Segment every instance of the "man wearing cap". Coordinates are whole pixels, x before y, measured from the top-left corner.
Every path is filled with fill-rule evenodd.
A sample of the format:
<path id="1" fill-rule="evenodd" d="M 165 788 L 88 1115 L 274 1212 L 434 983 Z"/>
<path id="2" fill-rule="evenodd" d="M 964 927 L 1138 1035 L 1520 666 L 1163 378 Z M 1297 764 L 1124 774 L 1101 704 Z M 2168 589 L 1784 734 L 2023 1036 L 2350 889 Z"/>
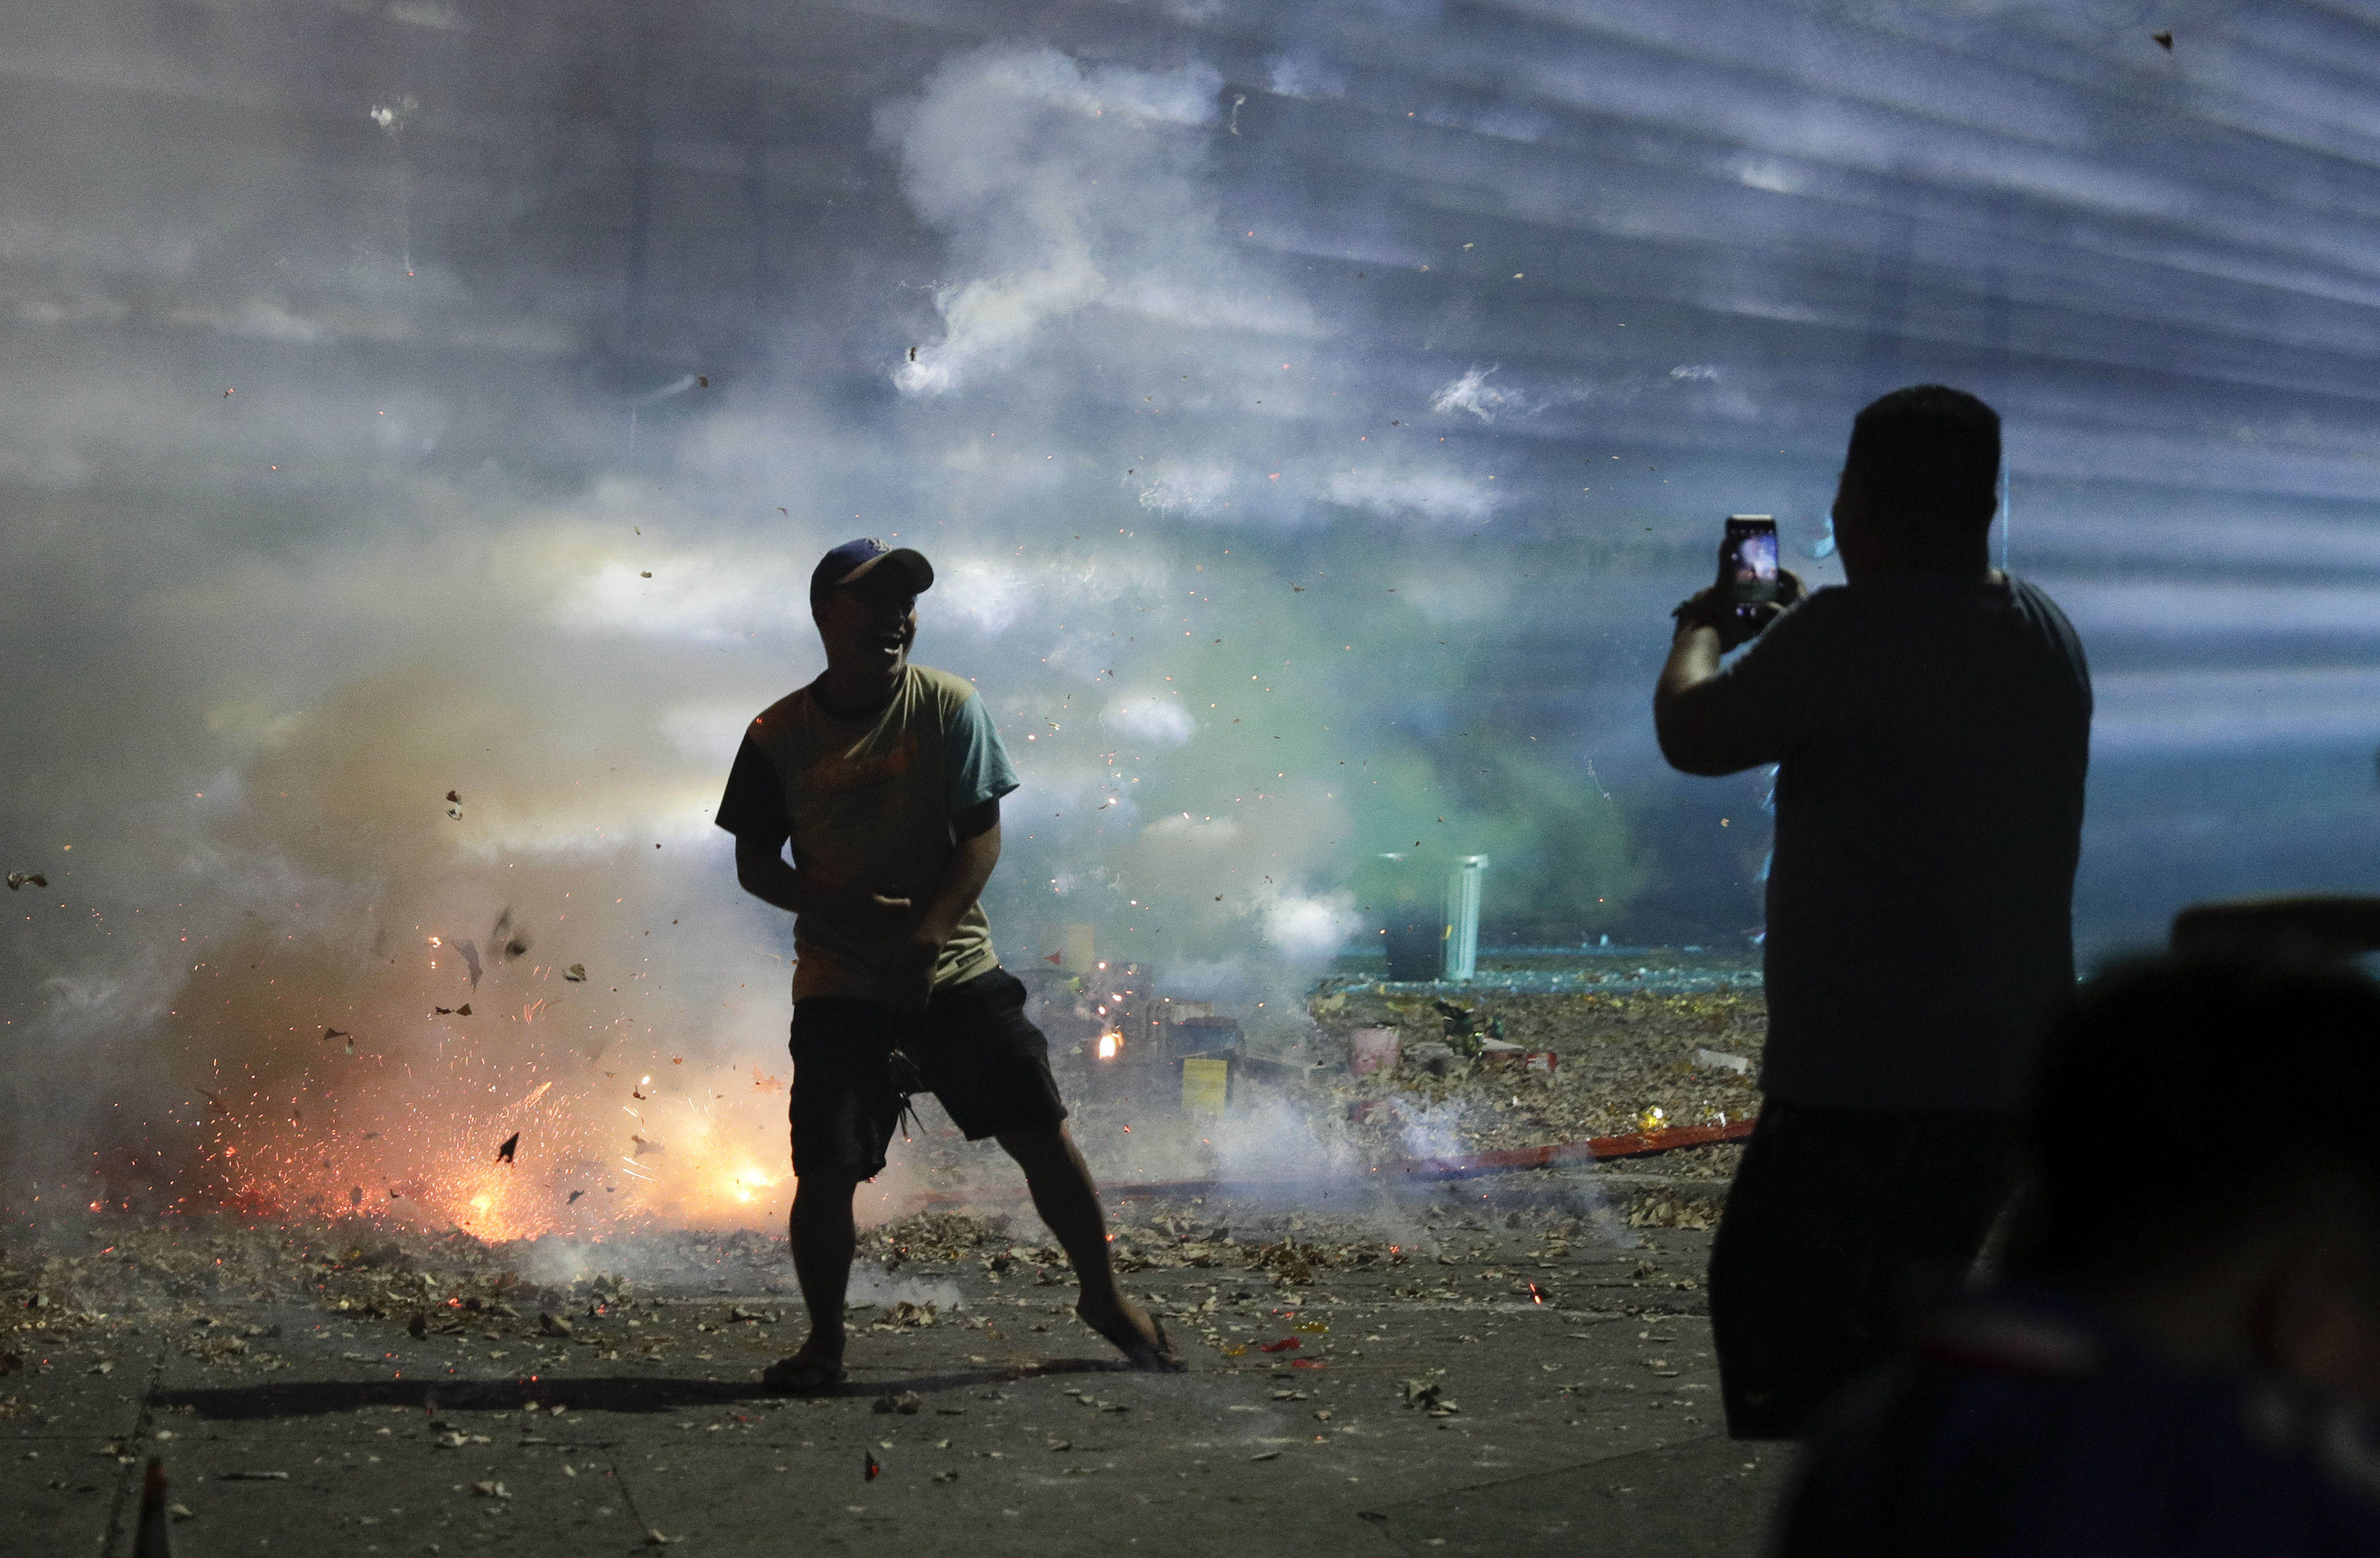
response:
<path id="1" fill-rule="evenodd" d="M 716 820 L 736 837 L 738 881 L 749 894 L 795 915 L 791 1120 L 796 1190 L 789 1225 L 793 1257 L 812 1329 L 800 1349 L 765 1372 L 770 1386 L 795 1394 L 829 1389 L 844 1378 L 844 1302 L 856 1239 L 852 1205 L 857 1184 L 878 1174 L 909 1092 L 931 1089 L 970 1141 L 992 1137 L 1022 1167 L 1037 1210 L 1070 1257 L 1082 1288 L 1076 1314 L 1143 1369 L 1181 1368 L 1161 1327 L 1115 1287 L 1103 1218 L 1087 1165 L 1068 1135 L 1043 1036 L 1023 1015 L 1024 986 L 1000 967 L 978 899 L 1001 854 L 999 800 L 1018 783 L 984 704 L 967 679 L 907 662 L 917 627 L 916 596 L 932 586 L 933 571 L 922 554 L 864 538 L 832 549 L 814 571 L 809 592 L 828 665 L 815 681 L 768 708 L 746 731 Z"/>

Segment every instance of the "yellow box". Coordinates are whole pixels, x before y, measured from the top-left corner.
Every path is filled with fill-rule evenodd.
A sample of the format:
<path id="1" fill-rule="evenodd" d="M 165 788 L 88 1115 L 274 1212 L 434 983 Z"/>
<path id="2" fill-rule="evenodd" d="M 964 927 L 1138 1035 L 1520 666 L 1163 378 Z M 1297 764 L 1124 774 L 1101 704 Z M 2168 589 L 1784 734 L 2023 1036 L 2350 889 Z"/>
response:
<path id="1" fill-rule="evenodd" d="M 1229 1059 L 1192 1057 L 1183 1060 L 1182 1109 L 1185 1114 L 1220 1117 L 1225 1114 L 1229 1091 L 1230 1064 Z"/>

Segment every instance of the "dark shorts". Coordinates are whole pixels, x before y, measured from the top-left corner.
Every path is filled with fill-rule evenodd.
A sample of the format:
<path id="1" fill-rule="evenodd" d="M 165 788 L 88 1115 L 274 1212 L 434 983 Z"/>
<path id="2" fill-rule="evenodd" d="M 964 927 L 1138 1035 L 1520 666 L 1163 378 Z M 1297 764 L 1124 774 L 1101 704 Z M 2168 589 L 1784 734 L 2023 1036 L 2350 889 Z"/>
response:
<path id="1" fill-rule="evenodd" d="M 1733 1180 L 1710 1251 L 1707 1287 L 1711 1324 L 1730 1432 L 1740 1439 L 1802 1435 L 1837 1392 L 1898 1348 L 1904 1321 L 1930 1292 L 1963 1282 L 2006 1196 L 2012 1168 L 2014 1127 L 2007 1115 L 1843 1109 L 1766 1100 Z"/>
<path id="2" fill-rule="evenodd" d="M 1067 1116 L 1048 1061 L 1047 1038 L 1023 1015 L 1026 987 L 1004 969 L 997 969 L 936 991 L 922 1014 L 898 1015 L 873 1002 L 826 995 L 796 1004 L 789 1041 L 794 1067 L 790 1109 L 795 1173 L 848 1172 L 865 1179 L 881 1172 L 899 1119 L 904 1086 L 932 1092 L 969 1141 L 1003 1134 L 1055 1129 Z M 896 1050 L 910 1065 L 906 1076 L 893 1055 Z"/>

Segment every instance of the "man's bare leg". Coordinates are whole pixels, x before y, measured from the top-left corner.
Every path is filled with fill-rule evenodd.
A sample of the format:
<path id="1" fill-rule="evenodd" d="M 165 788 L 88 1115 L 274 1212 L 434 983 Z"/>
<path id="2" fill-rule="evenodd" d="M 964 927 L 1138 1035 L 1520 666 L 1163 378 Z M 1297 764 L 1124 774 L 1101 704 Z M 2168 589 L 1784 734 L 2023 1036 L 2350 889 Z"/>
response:
<path id="1" fill-rule="evenodd" d="M 1105 1223 L 1093 1180 L 1079 1150 L 1062 1125 L 1052 1130 L 1005 1134 L 995 1138 L 1024 1172 L 1035 1208 L 1070 1259 L 1081 1285 L 1076 1313 L 1088 1325 L 1129 1355 L 1171 1356 L 1162 1333 L 1152 1319 L 1118 1289 L 1111 1265 Z"/>
<path id="2" fill-rule="evenodd" d="M 818 1388 L 841 1381 L 846 1341 L 844 1307 L 856 1241 L 853 1205 L 858 1178 L 853 1175 L 813 1172 L 799 1178 L 789 1221 L 789 1238 L 795 1272 L 810 1322 L 809 1333 L 796 1352 L 770 1369 L 769 1382 L 783 1388 Z"/>

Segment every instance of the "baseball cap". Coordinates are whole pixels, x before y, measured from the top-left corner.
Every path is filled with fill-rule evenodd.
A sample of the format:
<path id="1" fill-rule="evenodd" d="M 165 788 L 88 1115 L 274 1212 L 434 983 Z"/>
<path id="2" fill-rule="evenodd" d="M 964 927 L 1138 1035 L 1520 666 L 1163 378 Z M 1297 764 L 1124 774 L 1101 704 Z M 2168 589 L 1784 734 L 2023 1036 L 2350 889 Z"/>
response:
<path id="1" fill-rule="evenodd" d="M 814 571 L 810 584 L 810 598 L 814 606 L 834 589 L 856 581 L 880 566 L 889 567 L 905 576 L 913 591 L 922 593 L 932 586 L 934 576 L 931 566 L 922 554 L 908 548 L 890 549 L 875 538 L 863 538 L 844 542 L 827 553 Z"/>

